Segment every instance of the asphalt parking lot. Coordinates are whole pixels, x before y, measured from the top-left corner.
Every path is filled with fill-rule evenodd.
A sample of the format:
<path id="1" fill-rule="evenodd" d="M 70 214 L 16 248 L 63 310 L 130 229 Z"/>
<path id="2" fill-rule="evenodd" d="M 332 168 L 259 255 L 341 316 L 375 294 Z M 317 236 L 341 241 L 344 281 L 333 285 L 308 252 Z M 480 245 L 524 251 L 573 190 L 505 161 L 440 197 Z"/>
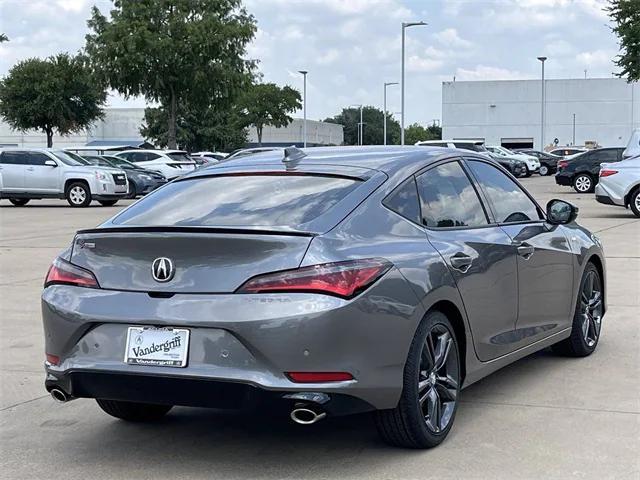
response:
<path id="1" fill-rule="evenodd" d="M 198 409 L 176 408 L 161 423 L 150 425 L 128 425 L 103 414 L 93 401 L 82 399 L 64 404 L 56 404 L 43 390 L 43 346 L 39 297 L 44 276 L 52 259 L 71 242 L 74 231 L 99 224 L 130 202 L 122 202 L 114 207 L 69 208 L 64 201 L 34 201 L 24 208 L 13 207 L 6 201 L 0 202 L 0 478 L 13 479 L 53 478 L 72 479 L 319 478 L 394 478 L 405 479 L 448 478 L 498 478 L 521 479 L 544 478 L 591 478 L 640 479 L 640 221 L 628 210 L 597 204 L 592 194 L 578 195 L 568 188 L 556 186 L 552 177 L 534 177 L 522 181 L 543 206 L 551 198 L 564 198 L 580 206 L 579 222 L 593 231 L 602 239 L 607 257 L 609 309 L 605 318 L 599 347 L 592 356 L 582 359 L 559 358 L 547 350 L 528 357 L 465 389 L 454 428 L 444 444 L 430 451 L 409 451 L 390 448 L 379 440 L 368 416 L 330 419 L 308 428 L 270 417 L 269 411 L 249 416 Z"/>

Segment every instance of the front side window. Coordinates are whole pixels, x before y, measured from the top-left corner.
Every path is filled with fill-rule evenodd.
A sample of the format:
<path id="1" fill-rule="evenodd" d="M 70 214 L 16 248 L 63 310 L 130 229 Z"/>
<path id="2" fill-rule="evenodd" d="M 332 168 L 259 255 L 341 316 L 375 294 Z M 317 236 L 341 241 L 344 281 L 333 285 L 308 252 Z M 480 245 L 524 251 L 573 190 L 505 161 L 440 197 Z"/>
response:
<path id="1" fill-rule="evenodd" d="M 468 160 L 468 164 L 475 177 L 491 203 L 498 223 L 509 223 L 533 221 L 540 220 L 540 216 L 537 206 L 523 191 L 515 182 L 495 167 L 486 163 L 472 160 Z"/>
<path id="2" fill-rule="evenodd" d="M 46 154 L 38 152 L 30 152 L 29 155 L 29 164 L 32 165 L 40 166 L 44 166 L 46 161 L 51 159 L 46 155 Z"/>
<path id="3" fill-rule="evenodd" d="M 417 177 L 417 183 L 421 204 L 422 223 L 428 227 L 436 228 L 459 227 L 475 227 L 489 224 L 488 223 L 484 210 L 476 192 L 469 179 L 458 162 L 450 162 L 431 169 Z"/>

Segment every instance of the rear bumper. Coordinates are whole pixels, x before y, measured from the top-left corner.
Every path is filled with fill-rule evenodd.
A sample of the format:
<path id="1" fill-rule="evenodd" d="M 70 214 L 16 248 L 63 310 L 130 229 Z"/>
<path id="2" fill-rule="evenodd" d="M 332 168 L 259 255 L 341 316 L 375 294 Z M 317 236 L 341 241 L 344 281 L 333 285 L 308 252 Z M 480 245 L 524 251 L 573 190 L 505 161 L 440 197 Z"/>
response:
<path id="1" fill-rule="evenodd" d="M 403 371 L 411 341 L 424 312 L 410 287 L 398 295 L 397 283 L 405 281 L 396 270 L 392 270 L 364 294 L 349 301 L 324 295 L 306 294 L 219 294 L 215 295 L 177 294 L 169 298 L 154 298 L 143 292 L 122 292 L 58 285 L 48 287 L 42 294 L 42 306 L 46 353 L 60 357 L 59 365 L 46 364 L 47 388 L 53 388 L 51 382 L 62 382 L 72 395 L 94 397 L 105 394 L 99 390 L 104 375 L 135 376 L 140 383 L 146 378 L 155 379 L 147 393 L 159 403 L 188 404 L 191 400 L 169 397 L 158 378 L 174 381 L 217 382 L 237 384 L 281 395 L 302 392 L 321 392 L 331 396 L 344 395 L 355 398 L 378 410 L 396 407 L 402 388 Z M 128 328 L 134 325 L 170 326 L 190 329 L 187 367 L 181 368 L 134 365 L 123 362 Z M 354 380 L 309 384 L 292 382 L 285 372 L 350 372 Z M 125 387 L 117 393 L 117 399 L 134 401 L 140 392 Z M 73 377 L 86 372 L 89 377 L 79 377 L 77 385 Z M 394 297 L 394 303 L 380 300 Z"/>
<path id="2" fill-rule="evenodd" d="M 555 180 L 556 184 L 564 186 L 571 186 L 572 184 L 572 176 L 560 174 L 556 174 L 555 176 Z"/>
<path id="3" fill-rule="evenodd" d="M 625 201 L 623 193 L 617 194 L 614 188 L 611 188 L 601 182 L 596 185 L 595 190 L 596 200 L 600 203 L 610 205 L 625 206 Z"/>

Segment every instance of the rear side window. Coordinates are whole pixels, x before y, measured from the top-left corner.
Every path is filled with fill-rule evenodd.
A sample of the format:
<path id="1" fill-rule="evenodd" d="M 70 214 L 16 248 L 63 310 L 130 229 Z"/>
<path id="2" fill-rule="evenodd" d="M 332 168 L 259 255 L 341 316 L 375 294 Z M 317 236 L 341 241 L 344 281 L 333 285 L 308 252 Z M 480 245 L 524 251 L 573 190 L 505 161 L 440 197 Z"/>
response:
<path id="1" fill-rule="evenodd" d="M 469 179 L 458 162 L 450 162 L 431 169 L 416 178 L 421 203 L 422 223 L 428 227 L 436 228 L 459 227 L 474 227 L 488 224 L 487 218 L 478 196 Z"/>
<path id="2" fill-rule="evenodd" d="M 386 207 L 413 222 L 420 224 L 420 209 L 419 200 L 416 187 L 415 180 L 412 178 L 398 187 L 390 194 L 386 197 L 383 203 Z"/>
<path id="3" fill-rule="evenodd" d="M 0 163 L 4 164 L 25 165 L 28 163 L 28 152 L 16 151 L 5 151 L 0 154 Z"/>
<path id="4" fill-rule="evenodd" d="M 498 223 L 508 223 L 536 221 L 541 219 L 538 209 L 535 204 L 522 190 L 517 184 L 506 175 L 493 166 L 483 162 L 468 160 L 468 165 L 491 203 Z"/>
<path id="5" fill-rule="evenodd" d="M 171 183 L 149 196 L 144 198 L 115 218 L 114 224 L 138 226 L 228 226 L 283 227 L 298 228 L 316 219 L 328 211 L 357 187 L 362 182 L 356 179 L 311 175 L 263 175 L 217 176 L 191 179 Z"/>

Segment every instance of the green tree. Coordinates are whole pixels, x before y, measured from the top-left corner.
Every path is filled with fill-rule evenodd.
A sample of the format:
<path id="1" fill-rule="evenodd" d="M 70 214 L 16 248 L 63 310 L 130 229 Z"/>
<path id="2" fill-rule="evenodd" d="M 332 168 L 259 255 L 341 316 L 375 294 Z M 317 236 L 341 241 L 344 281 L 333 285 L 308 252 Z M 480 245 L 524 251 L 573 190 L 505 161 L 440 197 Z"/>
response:
<path id="1" fill-rule="evenodd" d="M 442 135 L 441 127 L 434 124 L 431 125 L 426 128 L 417 123 L 412 124 L 405 128 L 405 145 L 412 145 L 419 141 L 432 140 L 436 140 L 441 139 Z"/>
<path id="2" fill-rule="evenodd" d="M 255 19 L 242 7 L 240 0 L 115 0 L 108 20 L 95 6 L 88 24 L 91 32 L 86 38 L 86 49 L 99 73 L 108 86 L 118 91 L 126 97 L 141 95 L 150 101 L 159 103 L 167 113 L 167 145 L 175 149 L 179 108 L 204 99 L 216 110 L 223 110 L 232 105 L 240 91 L 251 81 L 256 62 L 244 59 L 247 44 L 253 39 L 256 29 Z"/>
<path id="3" fill-rule="evenodd" d="M 9 40 L 6 34 L 2 33 L 0 33 L 0 43 L 7 42 Z"/>
<path id="4" fill-rule="evenodd" d="M 382 110 L 371 106 L 364 106 L 362 113 L 363 122 L 364 126 L 363 131 L 363 144 L 368 145 L 382 145 L 384 142 L 384 114 Z M 340 124 L 344 126 L 344 145 L 358 145 L 358 124 L 360 121 L 360 109 L 350 107 L 343 109 L 341 113 L 331 118 L 325 119 L 325 122 Z M 400 124 L 387 112 L 387 144 L 399 144 L 400 140 Z"/>
<path id="5" fill-rule="evenodd" d="M 0 114 L 11 127 L 18 130 L 38 129 L 47 134 L 47 147 L 52 147 L 54 130 L 61 135 L 78 132 L 90 126 L 103 115 L 102 107 L 106 100 L 106 92 L 94 78 L 84 58 L 80 56 L 72 57 L 65 53 L 43 60 L 34 58 L 22 61 L 10 69 L 7 76 L 0 82 Z"/>
<path id="6" fill-rule="evenodd" d="M 611 0 L 606 9 L 614 23 L 613 30 L 619 38 L 620 44 L 621 54 L 617 56 L 616 65 L 623 70 L 617 75 L 626 77 L 631 82 L 640 80 L 640 0 Z"/>
<path id="7" fill-rule="evenodd" d="M 206 150 L 231 151 L 244 146 L 247 140 L 247 130 L 238 115 L 233 109 L 217 111 L 209 107 L 195 107 L 191 105 L 179 105 L 176 129 L 177 143 L 181 148 L 191 152 Z M 168 113 L 165 108 L 146 108 L 144 124 L 140 131 L 142 135 L 160 147 L 168 147 L 167 127 Z"/>
<path id="8" fill-rule="evenodd" d="M 263 127 L 267 125 L 278 127 L 283 127 L 288 125 L 293 120 L 288 114 L 302 107 L 300 93 L 296 90 L 288 86 L 281 88 L 272 83 L 259 83 L 253 85 L 247 89 L 246 93 L 240 98 L 240 111 L 245 124 L 255 126 L 258 138 L 258 144 L 262 146 L 262 139 Z"/>

